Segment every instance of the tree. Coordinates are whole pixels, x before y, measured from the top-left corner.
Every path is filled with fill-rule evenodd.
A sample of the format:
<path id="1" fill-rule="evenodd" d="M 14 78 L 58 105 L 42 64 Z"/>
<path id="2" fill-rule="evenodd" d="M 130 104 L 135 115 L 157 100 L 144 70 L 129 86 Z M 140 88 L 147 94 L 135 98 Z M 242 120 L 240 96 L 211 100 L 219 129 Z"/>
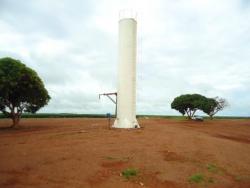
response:
<path id="1" fill-rule="evenodd" d="M 218 112 L 222 110 L 226 107 L 229 106 L 229 105 L 226 99 L 217 97 L 213 98 L 208 98 L 205 104 L 203 105 L 202 110 L 202 111 L 206 113 L 211 117 L 209 118 L 213 119 L 213 116 Z"/>
<path id="2" fill-rule="evenodd" d="M 49 102 L 50 98 L 48 92 L 45 88 L 43 83 L 36 72 L 19 61 L 8 57 L 0 59 L 0 110 L 3 114 L 12 119 L 13 123 L 12 127 L 17 126 L 20 120 L 21 116 L 23 112 L 35 113 Z"/>
<path id="3" fill-rule="evenodd" d="M 206 98 L 206 100 L 203 100 L 205 101 L 201 104 L 200 109 L 201 110 L 205 113 L 209 115 L 211 119 L 210 113 L 211 114 L 212 113 L 215 108 L 216 108 L 217 104 L 216 100 L 213 98 Z"/>
<path id="4" fill-rule="evenodd" d="M 199 108 L 200 110 L 202 105 L 206 99 L 207 98 L 199 94 L 184 94 L 186 95 L 177 96 L 171 104 L 171 108 L 176 110 L 180 112 L 183 115 L 187 114 L 188 118 L 191 119 L 194 115 L 195 113 Z"/>

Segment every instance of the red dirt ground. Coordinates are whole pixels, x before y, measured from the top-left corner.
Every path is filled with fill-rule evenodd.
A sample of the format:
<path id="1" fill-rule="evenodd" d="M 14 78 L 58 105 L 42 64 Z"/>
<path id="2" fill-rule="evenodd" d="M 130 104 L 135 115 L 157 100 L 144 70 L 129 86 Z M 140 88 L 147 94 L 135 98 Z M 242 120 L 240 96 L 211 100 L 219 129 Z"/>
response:
<path id="1" fill-rule="evenodd" d="M 179 187 L 212 187 L 220 188 L 227 187 L 250 187 L 250 120 L 218 120 L 199 122 L 164 119 L 139 119 L 139 123 L 144 128 L 135 130 L 108 129 L 107 119 L 91 119 L 85 118 L 65 119 L 22 119 L 21 128 L 13 129 L 6 128 L 12 123 L 8 120 L 0 120 L 0 188 L 25 188 L 29 187 L 44 188 L 90 188 L 94 187 L 101 188 L 127 188 L 148 187 L 152 188 Z M 128 180 L 121 176 L 121 172 L 128 168 L 138 169 L 138 175 Z M 189 182 L 190 176 L 198 173 L 204 175 L 204 180 L 199 183 Z"/>

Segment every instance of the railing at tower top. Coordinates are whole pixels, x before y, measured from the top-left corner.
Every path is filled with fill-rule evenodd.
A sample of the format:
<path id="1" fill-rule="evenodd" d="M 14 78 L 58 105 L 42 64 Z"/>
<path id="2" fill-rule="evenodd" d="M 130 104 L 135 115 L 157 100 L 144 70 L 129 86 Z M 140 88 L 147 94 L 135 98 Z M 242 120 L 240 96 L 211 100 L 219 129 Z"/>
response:
<path id="1" fill-rule="evenodd" d="M 127 18 L 132 18 L 136 20 L 137 20 L 137 12 L 133 10 L 129 9 L 122 9 L 124 10 L 120 10 L 119 13 L 119 20 Z"/>

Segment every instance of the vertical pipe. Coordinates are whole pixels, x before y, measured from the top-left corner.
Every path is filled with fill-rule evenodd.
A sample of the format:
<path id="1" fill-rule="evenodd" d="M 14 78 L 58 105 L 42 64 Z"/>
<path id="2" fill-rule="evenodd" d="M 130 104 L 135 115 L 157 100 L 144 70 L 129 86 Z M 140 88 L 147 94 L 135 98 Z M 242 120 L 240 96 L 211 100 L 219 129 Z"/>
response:
<path id="1" fill-rule="evenodd" d="M 117 104 L 117 117 L 113 126 L 113 127 L 118 128 L 139 128 L 139 125 L 136 119 L 136 55 L 137 49 L 136 51 L 137 33 L 137 23 L 135 19 L 131 18 L 124 18 L 119 21 L 119 50 L 118 81 Z"/>
<path id="2" fill-rule="evenodd" d="M 115 107 L 115 118 L 117 118 L 117 94 L 116 94 Z"/>

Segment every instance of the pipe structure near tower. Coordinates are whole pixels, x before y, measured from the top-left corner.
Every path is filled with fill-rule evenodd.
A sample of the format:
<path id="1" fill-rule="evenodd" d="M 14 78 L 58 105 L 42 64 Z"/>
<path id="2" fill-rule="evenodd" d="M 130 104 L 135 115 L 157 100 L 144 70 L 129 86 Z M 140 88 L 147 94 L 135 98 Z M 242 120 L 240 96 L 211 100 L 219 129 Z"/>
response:
<path id="1" fill-rule="evenodd" d="M 119 63 L 118 68 L 118 81 L 117 104 L 117 117 L 113 126 L 115 128 L 139 128 L 139 125 L 136 119 L 136 58 L 137 48 L 136 50 L 137 43 L 137 23 L 135 19 L 131 18 L 124 18 L 119 21 L 119 55 L 118 59 Z"/>

